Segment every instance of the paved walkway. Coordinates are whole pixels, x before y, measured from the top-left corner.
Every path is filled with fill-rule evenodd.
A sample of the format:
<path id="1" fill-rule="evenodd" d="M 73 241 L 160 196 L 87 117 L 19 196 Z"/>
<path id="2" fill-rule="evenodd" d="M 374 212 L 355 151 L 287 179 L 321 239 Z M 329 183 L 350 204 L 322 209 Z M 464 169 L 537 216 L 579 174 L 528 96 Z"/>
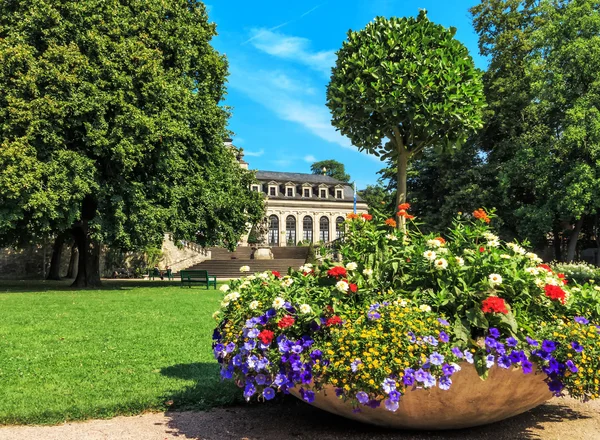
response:
<path id="1" fill-rule="evenodd" d="M 585 404 L 569 399 L 554 399 L 547 404 L 514 418 L 488 426 L 458 431 L 430 432 L 390 431 L 352 422 L 323 412 L 302 403 L 289 402 L 284 404 L 257 404 L 216 410 L 208 412 L 175 412 L 163 414 L 147 414 L 131 417 L 119 417 L 108 420 L 98 420 L 47 427 L 16 426 L 0 428 L 0 440 L 170 440 L 174 439 L 223 440 L 389 440 L 395 439 L 410 440 L 433 439 L 489 440 L 539 439 L 546 440 L 600 440 L 600 401 Z"/>

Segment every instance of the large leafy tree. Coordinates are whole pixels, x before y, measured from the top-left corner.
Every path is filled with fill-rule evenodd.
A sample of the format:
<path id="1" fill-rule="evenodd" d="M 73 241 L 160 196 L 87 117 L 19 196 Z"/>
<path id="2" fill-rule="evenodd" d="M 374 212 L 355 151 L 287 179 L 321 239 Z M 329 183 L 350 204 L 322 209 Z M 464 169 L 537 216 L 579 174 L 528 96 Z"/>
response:
<path id="1" fill-rule="evenodd" d="M 209 21 L 203 3 L 184 0 L 81 1 L 9 0 L 0 3 L 0 240 L 5 244 L 33 242 L 69 231 L 79 247 L 79 270 L 75 284 L 81 286 L 99 284 L 99 252 L 102 244 L 127 249 L 136 249 L 161 242 L 166 231 L 173 233 L 174 238 L 234 246 L 247 224 L 262 218 L 263 201 L 248 189 L 254 175 L 240 168 L 233 153 L 224 144 L 228 111 L 222 105 L 227 69 L 226 59 L 209 45 L 216 29 Z"/>
<path id="2" fill-rule="evenodd" d="M 311 173 L 319 175 L 323 174 L 323 169 L 325 169 L 325 175 L 332 177 L 343 182 L 350 182 L 350 175 L 346 173 L 344 164 L 332 159 L 314 162 L 311 166 Z"/>
<path id="3" fill-rule="evenodd" d="M 357 148 L 391 160 L 397 167 L 397 203 L 405 202 L 407 191 L 407 171 L 409 161 L 427 148 L 459 145 L 468 135 L 482 126 L 482 110 L 485 106 L 480 72 L 475 67 L 466 47 L 454 38 L 455 28 L 447 29 L 430 21 L 422 10 L 416 18 L 377 18 L 359 32 L 349 31 L 347 40 L 337 54 L 337 59 L 327 91 L 327 104 L 332 113 L 332 124 L 343 134 L 347 136 Z M 403 218 L 399 218 L 398 227 L 404 227 Z"/>

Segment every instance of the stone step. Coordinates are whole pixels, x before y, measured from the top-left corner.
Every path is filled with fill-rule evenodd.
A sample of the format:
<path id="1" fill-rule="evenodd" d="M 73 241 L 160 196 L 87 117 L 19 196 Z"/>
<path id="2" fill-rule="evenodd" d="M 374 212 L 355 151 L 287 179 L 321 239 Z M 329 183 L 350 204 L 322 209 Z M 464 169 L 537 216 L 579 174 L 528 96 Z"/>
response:
<path id="1" fill-rule="evenodd" d="M 297 269 L 305 263 L 305 259 L 282 259 L 264 260 L 242 259 L 235 259 L 233 260 L 209 260 L 195 265 L 188 268 L 190 270 L 207 270 L 209 274 L 221 278 L 237 278 L 244 275 L 238 270 L 243 266 L 250 266 L 250 273 L 268 271 L 278 271 L 283 274 L 287 273 L 289 267 Z"/>

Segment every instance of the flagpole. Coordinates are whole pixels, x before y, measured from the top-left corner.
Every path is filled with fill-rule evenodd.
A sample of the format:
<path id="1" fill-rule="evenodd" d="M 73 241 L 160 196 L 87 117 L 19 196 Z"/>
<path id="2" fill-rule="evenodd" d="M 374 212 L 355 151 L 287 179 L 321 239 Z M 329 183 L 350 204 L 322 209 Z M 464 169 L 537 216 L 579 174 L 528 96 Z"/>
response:
<path id="1" fill-rule="evenodd" d="M 355 215 L 357 212 L 357 196 L 356 187 L 356 183 L 355 181 L 353 185 L 354 187 L 354 202 L 353 211 Z"/>

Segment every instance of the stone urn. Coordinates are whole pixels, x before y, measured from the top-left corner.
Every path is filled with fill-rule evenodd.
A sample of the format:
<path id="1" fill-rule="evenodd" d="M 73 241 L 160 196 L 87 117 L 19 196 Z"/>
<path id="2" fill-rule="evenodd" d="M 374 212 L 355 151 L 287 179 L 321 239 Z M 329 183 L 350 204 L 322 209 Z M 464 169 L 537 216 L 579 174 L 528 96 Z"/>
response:
<path id="1" fill-rule="evenodd" d="M 258 260 L 269 260 L 274 258 L 271 250 L 270 247 L 259 247 L 254 250 L 253 255 L 253 259 Z"/>
<path id="2" fill-rule="evenodd" d="M 520 414 L 538 406 L 553 397 L 545 380 L 547 376 L 541 373 L 524 374 L 520 368 L 503 369 L 497 366 L 491 367 L 487 380 L 482 380 L 478 375 L 473 365 L 463 362 L 460 371 L 452 376 L 452 386 L 446 391 L 437 388 L 408 390 L 400 399 L 397 412 L 390 412 L 383 405 L 374 409 L 361 405 L 358 412 L 353 411 L 352 403 L 336 396 L 334 387 L 326 384 L 321 391 L 315 393 L 315 399 L 312 405 L 334 414 L 366 423 L 392 428 L 428 430 L 442 430 L 467 428 L 496 422 Z M 299 398 L 299 388 L 291 389 L 290 393 Z"/>

